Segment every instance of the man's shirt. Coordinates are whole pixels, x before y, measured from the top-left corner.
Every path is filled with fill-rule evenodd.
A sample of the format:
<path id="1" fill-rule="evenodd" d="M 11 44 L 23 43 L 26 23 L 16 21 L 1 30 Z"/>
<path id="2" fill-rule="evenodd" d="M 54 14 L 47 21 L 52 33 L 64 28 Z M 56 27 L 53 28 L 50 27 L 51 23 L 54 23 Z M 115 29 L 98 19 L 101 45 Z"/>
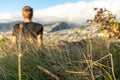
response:
<path id="1" fill-rule="evenodd" d="M 43 26 L 41 24 L 33 22 L 21 22 L 23 23 L 15 24 L 13 27 L 13 34 L 12 35 L 17 37 L 17 39 L 18 39 L 21 34 L 22 38 L 26 40 L 28 39 L 32 39 L 31 38 L 35 40 L 36 40 L 38 35 L 43 35 Z M 20 34 L 20 35 L 19 35 L 19 34 Z"/>

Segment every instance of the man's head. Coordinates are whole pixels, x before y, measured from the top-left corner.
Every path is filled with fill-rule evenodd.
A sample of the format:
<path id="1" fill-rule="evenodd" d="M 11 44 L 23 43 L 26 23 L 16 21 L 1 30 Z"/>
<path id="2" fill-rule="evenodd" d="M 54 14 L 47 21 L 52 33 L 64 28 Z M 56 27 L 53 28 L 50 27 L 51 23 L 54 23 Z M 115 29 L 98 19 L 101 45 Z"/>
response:
<path id="1" fill-rule="evenodd" d="M 33 9 L 29 6 L 24 6 L 22 10 L 23 17 L 26 18 L 32 19 L 33 15 Z"/>

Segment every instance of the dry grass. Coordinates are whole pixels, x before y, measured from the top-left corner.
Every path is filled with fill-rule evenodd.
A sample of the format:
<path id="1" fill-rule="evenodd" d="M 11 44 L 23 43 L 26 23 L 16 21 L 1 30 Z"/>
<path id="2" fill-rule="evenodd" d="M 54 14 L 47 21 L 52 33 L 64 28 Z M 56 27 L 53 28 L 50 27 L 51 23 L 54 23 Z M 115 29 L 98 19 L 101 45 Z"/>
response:
<path id="1" fill-rule="evenodd" d="M 87 39 L 79 41 L 80 42 L 71 42 L 61 41 L 57 43 L 45 45 L 42 49 L 38 50 L 38 49 L 35 45 L 31 44 L 20 44 L 21 48 L 15 49 L 10 51 L 8 51 L 6 46 L 1 46 L 1 52 L 2 56 L 0 59 L 0 79 L 5 80 L 116 80 L 119 79 L 119 74 L 117 69 L 119 69 L 120 68 L 117 64 L 115 60 L 118 59 L 118 54 L 114 54 L 117 53 L 119 53 L 120 49 L 112 44 L 109 44 L 109 42 L 107 39 L 101 38 L 93 38 L 87 37 Z M 19 59 L 18 54 L 20 52 L 22 54 L 20 63 L 18 64 Z M 17 72 L 19 72 L 19 68 L 21 69 L 20 73 Z M 18 73 L 19 75 L 19 79 L 18 78 Z M 114 72 L 114 68 L 116 68 L 115 70 Z"/>

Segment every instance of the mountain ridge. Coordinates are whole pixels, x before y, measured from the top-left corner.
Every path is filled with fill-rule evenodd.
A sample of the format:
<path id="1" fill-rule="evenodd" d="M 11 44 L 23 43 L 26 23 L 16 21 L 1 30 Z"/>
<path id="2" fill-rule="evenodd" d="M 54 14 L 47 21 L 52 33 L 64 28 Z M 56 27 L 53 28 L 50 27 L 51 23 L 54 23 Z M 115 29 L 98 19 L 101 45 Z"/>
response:
<path id="1" fill-rule="evenodd" d="M 60 30 L 73 28 L 77 26 L 76 24 L 70 24 L 66 22 L 53 22 L 55 23 L 51 23 L 43 24 L 43 26 L 46 30 L 47 27 L 47 30 L 51 32 L 58 31 Z M 0 23 L 0 32 L 4 32 L 11 31 L 14 25 L 23 21 L 13 21 L 15 22 L 2 23 Z M 39 22 L 38 21 L 38 23 L 39 23 Z"/>

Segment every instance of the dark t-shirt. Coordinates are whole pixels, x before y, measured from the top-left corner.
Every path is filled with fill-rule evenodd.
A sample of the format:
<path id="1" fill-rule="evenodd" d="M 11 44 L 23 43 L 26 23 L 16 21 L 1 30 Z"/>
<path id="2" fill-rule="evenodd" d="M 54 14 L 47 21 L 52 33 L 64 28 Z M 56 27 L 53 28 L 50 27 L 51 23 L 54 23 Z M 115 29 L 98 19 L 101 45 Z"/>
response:
<path id="1" fill-rule="evenodd" d="M 17 37 L 18 39 L 19 35 L 19 31 L 23 38 L 24 36 L 25 40 L 27 38 L 31 38 L 35 39 L 38 37 L 36 36 L 40 34 L 41 36 L 43 33 L 43 26 L 41 24 L 33 22 L 26 22 L 28 23 L 23 22 L 18 24 L 15 24 L 13 27 L 13 34 L 12 35 Z M 22 24 L 22 29 L 20 26 Z"/>

